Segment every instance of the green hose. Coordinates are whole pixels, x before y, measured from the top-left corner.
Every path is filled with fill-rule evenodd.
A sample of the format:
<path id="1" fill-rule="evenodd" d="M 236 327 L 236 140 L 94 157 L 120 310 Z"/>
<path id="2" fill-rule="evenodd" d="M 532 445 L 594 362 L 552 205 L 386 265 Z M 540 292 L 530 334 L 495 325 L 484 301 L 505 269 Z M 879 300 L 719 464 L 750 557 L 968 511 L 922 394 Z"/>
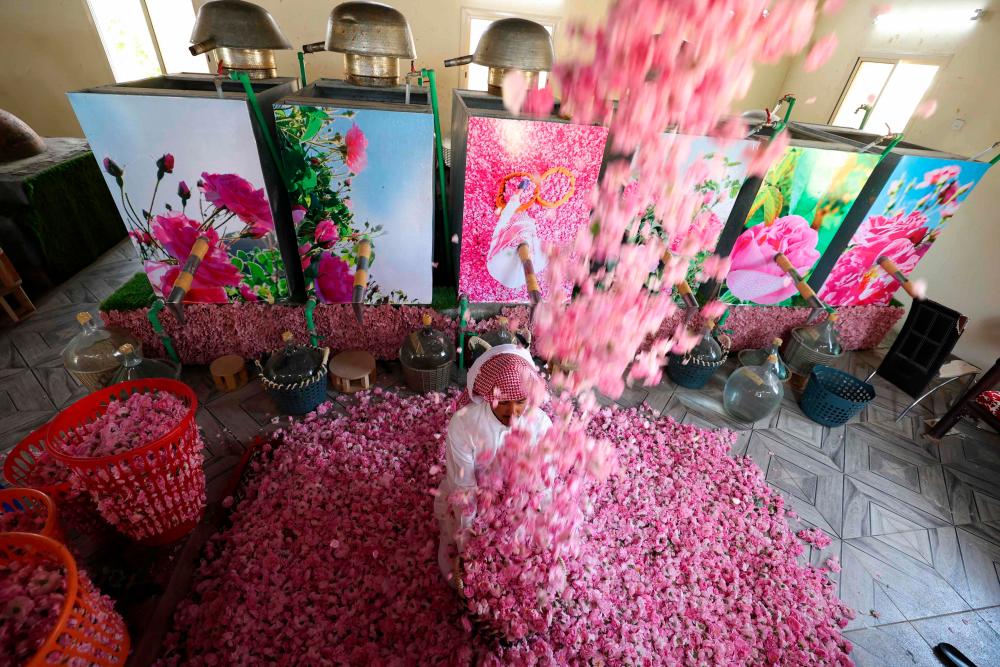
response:
<path id="1" fill-rule="evenodd" d="M 428 78 L 434 122 L 435 142 L 443 226 L 445 238 L 445 267 L 450 275 L 452 263 L 452 234 L 450 228 L 448 213 L 446 188 L 445 167 L 438 98 L 437 93 L 435 71 L 431 69 L 423 68 L 420 75 Z"/>
<path id="2" fill-rule="evenodd" d="M 468 300 L 466 296 L 462 295 L 459 301 L 459 317 L 458 340 L 458 363 L 459 369 L 465 369 L 465 358 L 464 354 L 465 342 L 465 331 L 468 324 Z"/>
<path id="3" fill-rule="evenodd" d="M 310 344 L 314 347 L 318 347 L 319 339 L 318 335 L 316 333 L 316 329 L 314 321 L 314 311 L 317 305 L 317 302 L 315 298 L 310 298 L 306 304 L 304 312 L 310 339 Z"/>
<path id="4" fill-rule="evenodd" d="M 180 363 L 179 357 L 175 350 L 170 336 L 164 330 L 158 316 L 159 311 L 165 307 L 165 302 L 161 299 L 156 299 L 151 307 L 147 312 L 147 316 L 152 326 L 155 333 L 159 336 L 164 347 L 170 359 L 176 363 Z"/>
<path id="5" fill-rule="evenodd" d="M 903 137 L 903 133 L 898 133 L 890 142 L 883 151 L 879 158 L 880 163 L 892 150 L 898 144 L 902 141 Z"/>
<path id="6" fill-rule="evenodd" d="M 304 58 L 304 53 L 300 51 L 297 55 L 298 59 L 300 74 L 302 88 L 307 86 L 307 79 Z"/>
<path id="7" fill-rule="evenodd" d="M 287 188 L 288 183 L 284 172 L 283 163 L 269 127 L 262 112 L 251 83 L 246 73 L 242 72 L 233 72 L 231 76 L 242 83 L 250 105 L 253 111 L 265 142 L 274 162 L 276 168 L 281 176 L 283 182 Z"/>

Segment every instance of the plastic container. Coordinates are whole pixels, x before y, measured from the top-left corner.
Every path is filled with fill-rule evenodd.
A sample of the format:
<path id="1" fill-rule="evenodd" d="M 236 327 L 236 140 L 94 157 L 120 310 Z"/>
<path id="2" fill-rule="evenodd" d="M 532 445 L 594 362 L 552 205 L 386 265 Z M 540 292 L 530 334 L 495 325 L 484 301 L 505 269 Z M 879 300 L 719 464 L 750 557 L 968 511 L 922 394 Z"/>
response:
<path id="1" fill-rule="evenodd" d="M 165 360 L 145 359 L 142 355 L 141 351 L 137 349 L 130 343 L 126 343 L 119 347 L 116 356 L 121 364 L 111 380 L 112 384 L 133 380 L 157 378 L 164 378 L 179 379 L 182 369 L 180 364 Z"/>
<path id="2" fill-rule="evenodd" d="M 0 490 L 0 516 L 6 519 L 9 514 L 15 514 L 30 513 L 44 516 L 44 523 L 39 531 L 30 531 L 53 539 L 60 542 L 64 542 L 64 535 L 59 520 L 57 508 L 52 499 L 44 493 L 30 488 L 12 488 Z"/>
<path id="3" fill-rule="evenodd" d="M 176 380 L 159 378 L 133 381 L 113 385 L 81 399 L 58 414 L 50 424 L 47 442 L 50 454 L 65 465 L 79 477 L 106 521 L 131 538 L 150 545 L 171 543 L 189 533 L 200 520 L 204 512 L 206 487 L 202 455 L 203 445 L 195 419 L 197 400 L 192 388 Z M 112 401 L 127 399 L 133 392 L 169 392 L 183 401 L 189 409 L 178 425 L 158 439 L 125 452 L 104 457 L 81 457 L 70 454 L 70 445 L 78 439 L 76 429 L 102 416 Z"/>
<path id="4" fill-rule="evenodd" d="M 55 627 L 32 659 L 26 663 L 26 667 L 41 667 L 45 665 L 75 663 L 105 667 L 124 665 L 128 657 L 130 641 L 126 626 L 122 618 L 115 610 L 112 601 L 102 597 L 99 591 L 85 578 L 80 577 L 74 559 L 65 546 L 48 537 L 26 533 L 2 533 L 0 537 L 0 565 L 13 562 L 34 563 L 45 560 L 53 561 L 65 570 L 66 579 L 64 604 Z"/>
<path id="5" fill-rule="evenodd" d="M 37 484 L 30 481 L 31 473 L 44 457 L 54 458 L 46 450 L 46 440 L 50 424 L 46 423 L 34 431 L 14 446 L 8 454 L 4 462 L 3 473 L 5 480 L 14 486 L 32 488 L 42 492 L 58 502 L 70 491 L 70 484 L 69 480 L 56 484 Z"/>
<path id="6" fill-rule="evenodd" d="M 715 339 L 712 333 L 713 323 L 709 321 L 706 325 L 702 339 L 685 355 L 669 354 L 667 365 L 667 375 L 674 382 L 680 386 L 692 389 L 702 389 L 711 378 L 726 361 L 729 351 Z"/>
<path id="7" fill-rule="evenodd" d="M 295 344 L 292 332 L 285 331 L 282 335 L 286 347 L 271 355 L 262 366 L 258 362 L 261 372 L 260 381 L 283 414 L 292 415 L 301 415 L 310 412 L 326 399 L 329 349 Z"/>
<path id="8" fill-rule="evenodd" d="M 875 388 L 870 384 L 842 371 L 827 366 L 817 365 L 811 371 L 809 380 L 800 399 L 799 404 L 804 414 L 814 421 L 822 425 L 832 427 L 845 424 L 875 397 Z"/>
<path id="9" fill-rule="evenodd" d="M 763 365 L 755 366 L 746 366 L 738 368 L 728 378 L 723 391 L 723 403 L 725 411 L 732 417 L 741 421 L 751 423 L 763 419 L 777 410 L 784 396 L 784 389 L 778 374 L 778 359 L 776 354 L 770 354 Z"/>
<path id="10" fill-rule="evenodd" d="M 419 393 L 434 391 L 444 391 L 449 384 L 455 351 L 455 347 L 448 336 L 431 326 L 432 320 L 430 313 L 424 313 L 422 320 L 423 326 L 409 335 L 404 341 L 399 352 L 399 357 L 405 379 L 410 389 Z"/>
<path id="11" fill-rule="evenodd" d="M 62 352 L 63 363 L 68 372 L 82 384 L 90 390 L 100 389 L 109 383 L 120 366 L 120 361 L 116 355 L 121 345 L 128 343 L 141 352 L 141 345 L 138 340 L 125 331 L 110 327 L 106 328 L 98 326 L 89 312 L 79 312 L 76 318 L 83 329 L 71 339 Z"/>

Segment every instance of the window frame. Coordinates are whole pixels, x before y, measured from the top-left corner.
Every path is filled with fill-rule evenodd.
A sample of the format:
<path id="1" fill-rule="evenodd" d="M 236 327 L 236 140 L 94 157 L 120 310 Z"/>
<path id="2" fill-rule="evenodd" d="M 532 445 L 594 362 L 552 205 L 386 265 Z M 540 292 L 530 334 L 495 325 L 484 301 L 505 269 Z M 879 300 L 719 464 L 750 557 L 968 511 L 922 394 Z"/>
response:
<path id="1" fill-rule="evenodd" d="M 460 44 L 462 51 L 459 55 L 466 55 L 472 52 L 470 48 L 471 32 L 471 23 L 473 19 L 493 21 L 506 18 L 521 18 L 537 22 L 545 27 L 552 27 L 553 48 L 555 49 L 556 34 L 563 19 L 558 16 L 495 10 L 463 6 L 460 10 Z M 459 88 L 473 90 L 468 87 L 469 79 L 469 65 L 461 65 L 459 69 Z"/>
<path id="2" fill-rule="evenodd" d="M 161 49 L 156 30 L 146 0 L 138 0 L 159 70 L 154 76 L 164 76 L 168 75 L 166 64 Z M 112 57 L 105 42 L 104 34 L 91 6 L 90 0 L 80 0 L 83 5 L 90 23 L 96 32 L 105 54 L 106 61 L 116 83 L 125 83 L 128 81 L 118 81 L 112 62 Z M 208 54 L 204 54 L 207 65 L 207 72 L 214 72 L 214 64 Z M 197 12 L 192 3 L 192 8 L 197 18 Z"/>
<path id="3" fill-rule="evenodd" d="M 935 77 L 943 71 L 951 59 L 953 55 L 934 55 L 903 53 L 874 53 L 859 55 L 856 59 L 850 75 L 829 115 L 827 124 L 832 126 L 843 105 L 863 63 L 868 62 L 874 63 L 891 64 L 893 68 L 871 106 L 874 111 L 897 66 L 901 64 L 932 65 L 938 67 Z M 906 125 L 913 119 L 912 113 Z"/>

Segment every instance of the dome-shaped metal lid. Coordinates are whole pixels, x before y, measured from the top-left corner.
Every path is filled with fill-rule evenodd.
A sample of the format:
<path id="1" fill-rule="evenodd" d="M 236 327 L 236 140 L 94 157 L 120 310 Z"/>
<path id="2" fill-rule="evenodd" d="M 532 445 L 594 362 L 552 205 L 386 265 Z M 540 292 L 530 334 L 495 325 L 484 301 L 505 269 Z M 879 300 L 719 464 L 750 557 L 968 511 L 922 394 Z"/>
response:
<path id="1" fill-rule="evenodd" d="M 542 25 L 529 20 L 518 18 L 507 18 L 493 22 L 483 34 L 477 46 L 473 59 L 474 63 L 489 67 L 530 71 L 550 71 L 553 63 L 553 44 L 548 32 Z"/>
<path id="2" fill-rule="evenodd" d="M 46 150 L 45 144 L 41 137 L 25 122 L 10 112 L 0 109 L 0 163 L 10 162 L 40 154 Z"/>
<path id="3" fill-rule="evenodd" d="M 396 9 L 382 3 L 352 1 L 337 5 L 331 12 L 328 22 L 325 46 L 326 50 L 348 54 L 368 56 L 384 56 L 412 60 L 416 58 L 415 45 L 410 27 L 404 15 Z"/>
<path id="4" fill-rule="evenodd" d="M 258 5 L 242 0 L 211 0 L 199 9 L 191 37 L 192 53 L 198 47 L 197 53 L 202 53 L 218 47 L 246 49 L 289 49 L 293 48 L 280 29 L 276 21 L 268 11 Z"/>

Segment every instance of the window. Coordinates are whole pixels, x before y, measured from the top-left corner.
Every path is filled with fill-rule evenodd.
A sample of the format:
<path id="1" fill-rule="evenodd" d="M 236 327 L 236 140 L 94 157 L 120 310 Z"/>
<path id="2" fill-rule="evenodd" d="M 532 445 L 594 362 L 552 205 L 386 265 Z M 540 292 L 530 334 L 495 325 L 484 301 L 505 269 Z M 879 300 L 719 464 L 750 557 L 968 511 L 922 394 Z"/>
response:
<path id="1" fill-rule="evenodd" d="M 485 30 L 494 22 L 502 18 L 508 18 L 513 15 L 496 12 L 491 12 L 483 10 L 477 10 L 473 13 L 466 9 L 462 11 L 464 20 L 463 33 L 467 38 L 462 41 L 468 45 L 468 50 L 463 53 L 473 54 Z M 488 68 L 480 65 L 471 64 L 464 67 L 466 81 L 464 87 L 468 89 L 486 91 L 488 87 Z M 518 15 L 520 17 L 534 21 L 546 28 L 550 35 L 554 35 L 558 19 L 542 17 Z M 539 78 L 541 87 L 545 85 L 548 74 L 543 72 Z"/>
<path id="2" fill-rule="evenodd" d="M 91 15 L 97 28 L 116 82 L 124 82 L 168 73 L 187 72 L 210 72 L 206 56 L 191 56 L 187 48 L 195 17 L 192 3 L 175 0 L 87 0 Z"/>
<path id="3" fill-rule="evenodd" d="M 891 132 L 902 132 L 931 84 L 939 68 L 938 64 L 908 60 L 864 59 L 859 59 L 830 123 L 835 126 L 858 127 L 864 122 L 864 129 L 880 133 L 887 125 Z M 865 123 L 865 110 L 862 105 L 871 107 L 870 115 Z"/>

